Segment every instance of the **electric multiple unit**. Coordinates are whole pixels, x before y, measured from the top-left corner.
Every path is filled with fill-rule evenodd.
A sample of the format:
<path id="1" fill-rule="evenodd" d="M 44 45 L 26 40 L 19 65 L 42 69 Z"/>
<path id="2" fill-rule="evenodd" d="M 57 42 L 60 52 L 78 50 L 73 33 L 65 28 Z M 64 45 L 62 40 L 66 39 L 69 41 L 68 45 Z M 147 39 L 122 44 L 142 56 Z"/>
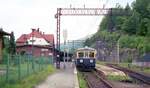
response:
<path id="1" fill-rule="evenodd" d="M 94 48 L 86 47 L 84 48 L 80 48 L 76 50 L 76 54 L 75 57 L 76 55 L 75 61 L 76 67 L 79 68 L 83 69 L 84 70 L 90 70 L 95 68 L 96 60 L 96 50 Z"/>

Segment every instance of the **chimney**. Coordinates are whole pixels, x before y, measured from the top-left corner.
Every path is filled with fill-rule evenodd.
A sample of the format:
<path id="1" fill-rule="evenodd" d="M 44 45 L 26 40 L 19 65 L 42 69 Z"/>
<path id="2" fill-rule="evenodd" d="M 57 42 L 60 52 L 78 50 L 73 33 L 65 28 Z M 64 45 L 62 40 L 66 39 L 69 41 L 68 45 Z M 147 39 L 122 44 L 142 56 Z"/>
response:
<path id="1" fill-rule="evenodd" d="M 36 31 L 34 30 L 36 29 L 32 29 L 32 32 Z"/>
<path id="2" fill-rule="evenodd" d="M 37 32 L 39 32 L 39 28 L 37 28 Z"/>

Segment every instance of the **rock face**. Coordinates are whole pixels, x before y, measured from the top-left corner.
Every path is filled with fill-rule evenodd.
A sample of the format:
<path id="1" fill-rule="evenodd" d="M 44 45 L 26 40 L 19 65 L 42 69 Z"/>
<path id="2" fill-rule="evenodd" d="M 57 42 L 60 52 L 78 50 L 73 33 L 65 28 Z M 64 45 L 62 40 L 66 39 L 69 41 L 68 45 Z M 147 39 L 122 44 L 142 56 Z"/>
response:
<path id="1" fill-rule="evenodd" d="M 96 45 L 97 53 L 97 57 L 99 60 L 111 62 L 118 62 L 117 56 L 118 57 L 117 51 L 117 47 L 116 44 L 109 44 L 105 42 L 98 41 Z"/>
<path id="2" fill-rule="evenodd" d="M 130 61 L 138 59 L 140 56 L 138 50 L 134 49 L 126 48 L 124 48 L 120 50 L 120 61 Z"/>
<path id="3" fill-rule="evenodd" d="M 138 50 L 134 49 L 126 48 L 119 48 L 117 45 L 117 43 L 114 43 L 110 44 L 99 41 L 98 41 L 96 45 L 97 53 L 97 59 L 102 61 L 115 62 L 121 62 L 126 61 L 131 62 L 131 61 L 136 59 L 139 58 L 140 55 L 139 54 Z"/>

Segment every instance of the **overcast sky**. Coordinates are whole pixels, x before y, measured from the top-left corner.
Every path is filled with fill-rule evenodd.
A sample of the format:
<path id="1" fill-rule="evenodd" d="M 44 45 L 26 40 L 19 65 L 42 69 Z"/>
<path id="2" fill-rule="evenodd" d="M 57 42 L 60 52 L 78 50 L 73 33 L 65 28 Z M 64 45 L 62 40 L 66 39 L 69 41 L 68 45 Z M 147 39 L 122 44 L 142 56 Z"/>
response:
<path id="1" fill-rule="evenodd" d="M 98 8 L 99 7 L 103 7 L 103 4 L 107 2 L 106 7 L 113 7 L 117 4 L 115 3 L 119 3 L 123 6 L 124 6 L 128 3 L 126 2 L 130 3 L 134 1 L 132 0 L 0 0 L 0 27 L 4 28 L 2 29 L 8 32 L 14 31 L 16 39 L 22 34 L 26 34 L 31 32 L 31 28 L 40 28 L 40 30 L 48 34 L 56 34 L 56 20 L 54 17 L 54 16 L 56 13 L 56 9 L 62 7 L 69 7 L 71 3 L 72 7 L 83 7 L 85 3 L 85 7 L 94 7 Z M 102 16 L 96 17 L 85 17 L 81 16 L 83 17 L 62 17 L 61 22 L 61 34 L 63 30 L 66 29 L 68 30 L 68 40 L 78 39 L 90 34 L 94 33 L 97 31 L 99 23 L 100 23 Z"/>

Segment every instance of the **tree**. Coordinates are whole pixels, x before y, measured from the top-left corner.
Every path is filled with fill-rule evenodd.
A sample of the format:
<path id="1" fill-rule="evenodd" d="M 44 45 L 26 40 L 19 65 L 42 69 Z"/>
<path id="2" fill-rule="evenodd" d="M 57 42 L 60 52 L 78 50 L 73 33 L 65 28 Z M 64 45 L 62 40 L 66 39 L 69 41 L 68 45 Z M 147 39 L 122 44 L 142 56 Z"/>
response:
<path id="1" fill-rule="evenodd" d="M 127 4 L 124 10 L 125 10 L 126 13 L 131 14 L 132 14 L 132 12 L 131 8 L 128 3 Z"/>
<path id="2" fill-rule="evenodd" d="M 148 23 L 149 25 L 150 15 L 150 1 L 148 0 L 136 0 L 136 3 L 134 8 L 136 12 L 140 14 L 140 20 L 138 32 L 138 35 L 145 36 L 146 36 L 149 31 L 149 27 Z"/>
<path id="3" fill-rule="evenodd" d="M 140 22 L 139 15 L 138 13 L 134 11 L 131 17 L 125 21 L 123 25 L 122 24 L 122 28 L 126 33 L 131 35 L 136 34 L 139 26 L 139 20 Z"/>
<path id="4" fill-rule="evenodd" d="M 16 48 L 15 37 L 13 32 L 11 32 L 10 39 L 10 48 L 9 46 L 10 51 L 9 52 L 11 55 L 16 54 Z"/>
<path id="5" fill-rule="evenodd" d="M 142 18 L 148 18 L 150 13 L 149 13 L 148 9 L 150 4 L 150 0 L 136 0 L 135 8 L 134 8 L 136 11 L 137 12 L 141 15 Z"/>

